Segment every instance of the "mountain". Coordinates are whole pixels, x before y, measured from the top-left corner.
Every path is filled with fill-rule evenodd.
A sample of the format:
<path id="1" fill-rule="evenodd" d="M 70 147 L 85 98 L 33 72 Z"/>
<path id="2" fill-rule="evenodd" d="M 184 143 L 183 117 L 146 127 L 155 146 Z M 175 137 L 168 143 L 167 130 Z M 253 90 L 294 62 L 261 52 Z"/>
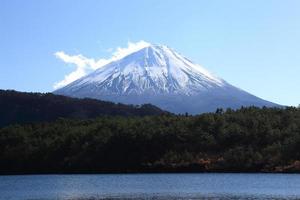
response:
<path id="1" fill-rule="evenodd" d="M 91 99 L 84 99 L 72 98 L 59 95 L 56 95 L 49 93 L 44 94 L 40 93 L 29 93 L 6 90 L 0 90 L 0 127 L 11 124 L 20 123 L 26 123 L 52 121 L 61 118 L 86 119 L 102 116 L 136 116 L 157 115 L 166 114 L 167 112 L 149 104 L 138 106 L 119 104 Z"/>
<path id="2" fill-rule="evenodd" d="M 56 94 L 82 98 L 86 97 L 99 99 L 128 104 L 139 104 L 150 103 L 166 110 L 176 113 L 183 113 L 187 112 L 193 114 L 214 111 L 218 108 L 238 108 L 242 106 L 264 106 L 271 107 L 279 105 L 266 101 L 248 93 L 228 83 L 224 80 L 213 75 L 201 66 L 194 63 L 167 46 L 159 45 L 150 45 L 119 60 L 110 63 L 54 92 Z"/>

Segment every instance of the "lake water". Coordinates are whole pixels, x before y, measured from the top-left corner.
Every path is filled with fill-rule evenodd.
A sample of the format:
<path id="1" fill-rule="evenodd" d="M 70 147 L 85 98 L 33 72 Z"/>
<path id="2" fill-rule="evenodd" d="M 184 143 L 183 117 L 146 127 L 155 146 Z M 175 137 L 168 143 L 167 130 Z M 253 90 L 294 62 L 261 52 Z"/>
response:
<path id="1" fill-rule="evenodd" d="M 7 200 L 79 200 L 116 199 L 145 199 L 162 200 L 173 199 L 180 200 L 194 199 L 207 200 L 232 200 L 245 199 L 249 200 L 264 199 L 300 199 L 300 175 L 292 174 L 217 174 L 209 173 L 207 174 L 130 174 L 108 175 L 48 175 L 0 176 L 0 200 Z"/>

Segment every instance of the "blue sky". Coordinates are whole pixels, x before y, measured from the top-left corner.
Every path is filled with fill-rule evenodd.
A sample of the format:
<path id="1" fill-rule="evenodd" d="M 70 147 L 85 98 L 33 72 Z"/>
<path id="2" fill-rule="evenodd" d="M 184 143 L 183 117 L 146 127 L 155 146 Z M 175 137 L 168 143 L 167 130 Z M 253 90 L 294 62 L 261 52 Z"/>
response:
<path id="1" fill-rule="evenodd" d="M 46 92 L 53 91 L 54 84 L 64 79 L 65 76 L 76 69 L 75 65 L 65 63 L 54 54 L 61 51 L 71 55 L 81 55 L 92 59 L 109 58 L 117 47 L 126 47 L 128 42 L 137 42 L 141 40 L 167 45 L 231 83 L 255 95 L 274 102 L 286 105 L 300 105 L 300 0 L 252 0 L 246 1 L 234 0 L 209 0 L 205 1 L 195 0 L 148 0 L 115 1 L 87 0 L 83 1 L 69 0 L 34 1 L 8 0 L 1 0 L 0 5 L 0 88 L 24 91 L 33 91 Z"/>

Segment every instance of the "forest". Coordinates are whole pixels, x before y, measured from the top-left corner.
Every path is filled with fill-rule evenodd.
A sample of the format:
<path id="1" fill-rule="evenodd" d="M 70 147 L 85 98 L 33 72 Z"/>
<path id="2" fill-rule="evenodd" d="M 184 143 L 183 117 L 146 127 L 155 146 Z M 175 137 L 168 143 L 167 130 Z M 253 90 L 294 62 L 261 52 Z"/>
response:
<path id="1" fill-rule="evenodd" d="M 185 115 L 176 115 L 165 113 L 153 116 L 103 116 L 92 119 L 58 119 L 52 122 L 29 123 L 20 125 L 16 124 L 7 126 L 0 129 L 0 174 L 52 173 L 111 173 L 170 172 L 300 172 L 300 109 L 295 107 L 273 108 L 243 107 L 237 110 L 228 109 L 226 110 L 218 109 L 213 113 L 208 113 L 195 116 Z"/>

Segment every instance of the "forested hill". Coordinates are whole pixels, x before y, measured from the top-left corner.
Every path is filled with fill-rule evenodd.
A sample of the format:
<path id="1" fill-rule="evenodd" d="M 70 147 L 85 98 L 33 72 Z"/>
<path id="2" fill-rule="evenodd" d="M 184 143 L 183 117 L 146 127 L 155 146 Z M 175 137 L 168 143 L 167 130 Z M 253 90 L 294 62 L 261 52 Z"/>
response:
<path id="1" fill-rule="evenodd" d="M 0 127 L 11 124 L 51 121 L 61 118 L 86 119 L 93 118 L 105 115 L 114 116 L 136 116 L 159 115 L 167 112 L 149 104 L 138 106 L 119 104 L 91 99 L 80 99 L 67 97 L 50 93 L 28 93 L 9 90 L 0 90 Z"/>
<path id="2" fill-rule="evenodd" d="M 300 109 L 291 107 L 283 109 L 277 108 L 261 108 L 249 107 L 234 111 L 229 109 L 225 111 L 219 110 L 215 113 L 210 113 L 194 116 L 165 115 L 141 117 L 103 117 L 87 120 L 73 120 L 61 119 L 54 122 L 10 126 L 0 129 L 0 173 L 4 174 L 11 173 L 92 173 L 115 172 L 207 172 L 300 172 Z"/>

